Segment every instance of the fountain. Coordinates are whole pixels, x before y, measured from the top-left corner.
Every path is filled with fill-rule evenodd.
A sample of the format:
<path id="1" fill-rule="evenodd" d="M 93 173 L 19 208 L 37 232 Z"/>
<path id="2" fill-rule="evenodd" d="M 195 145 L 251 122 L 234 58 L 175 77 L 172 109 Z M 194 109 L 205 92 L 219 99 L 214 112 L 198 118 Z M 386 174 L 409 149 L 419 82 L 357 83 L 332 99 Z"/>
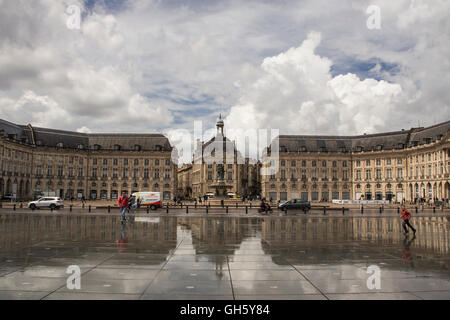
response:
<path id="1" fill-rule="evenodd" d="M 209 186 L 210 189 L 214 189 L 215 191 L 215 197 L 220 199 L 228 198 L 227 190 L 234 188 L 232 187 L 234 186 L 225 184 L 224 179 L 224 172 L 225 174 L 224 165 L 222 164 L 218 164 L 217 167 L 217 176 L 216 183 Z"/>

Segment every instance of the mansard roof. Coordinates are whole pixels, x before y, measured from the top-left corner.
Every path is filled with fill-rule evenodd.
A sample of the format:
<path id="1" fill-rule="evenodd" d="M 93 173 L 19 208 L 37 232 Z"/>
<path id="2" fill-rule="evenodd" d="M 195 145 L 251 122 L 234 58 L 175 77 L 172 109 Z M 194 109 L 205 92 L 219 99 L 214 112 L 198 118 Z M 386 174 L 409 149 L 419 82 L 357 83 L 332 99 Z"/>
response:
<path id="1" fill-rule="evenodd" d="M 155 133 L 146 134 L 132 133 L 82 133 L 71 131 L 53 129 L 38 127 L 19 125 L 0 119 L 0 131 L 3 131 L 3 135 L 9 138 L 29 144 L 33 144 L 39 147 L 56 147 L 72 149 L 116 150 L 129 151 L 139 150 L 146 151 L 171 151 L 172 149 L 168 138 L 161 134 Z"/>
<path id="2" fill-rule="evenodd" d="M 280 152 L 351 152 L 374 151 L 401 149 L 438 141 L 450 131 L 450 121 L 424 128 L 423 127 L 391 132 L 353 136 L 290 135 L 279 135 L 279 144 Z"/>

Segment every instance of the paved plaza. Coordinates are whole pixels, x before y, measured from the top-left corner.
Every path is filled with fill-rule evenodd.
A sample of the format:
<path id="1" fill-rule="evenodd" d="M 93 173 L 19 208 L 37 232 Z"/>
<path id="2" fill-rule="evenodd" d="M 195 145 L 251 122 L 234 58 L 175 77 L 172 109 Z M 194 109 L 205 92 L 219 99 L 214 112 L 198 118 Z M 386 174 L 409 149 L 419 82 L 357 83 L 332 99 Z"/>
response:
<path id="1" fill-rule="evenodd" d="M 412 223 L 418 231 L 416 236 L 402 234 L 401 221 L 396 214 L 380 214 L 375 209 L 362 215 L 358 211 L 323 215 L 320 211 L 308 214 L 286 215 L 277 212 L 269 216 L 250 214 L 206 215 L 201 212 L 186 214 L 166 214 L 162 211 L 133 215 L 122 225 L 117 213 L 87 212 L 13 211 L 3 209 L 0 213 L 0 299 L 185 299 L 189 300 L 244 299 L 260 300 L 267 299 L 346 299 L 450 299 L 450 286 L 449 219 L 445 212 L 413 215 Z M 66 268 L 76 265 L 81 269 L 81 289 L 68 289 Z M 380 270 L 380 288 L 370 288 L 368 281 L 374 267 Z"/>

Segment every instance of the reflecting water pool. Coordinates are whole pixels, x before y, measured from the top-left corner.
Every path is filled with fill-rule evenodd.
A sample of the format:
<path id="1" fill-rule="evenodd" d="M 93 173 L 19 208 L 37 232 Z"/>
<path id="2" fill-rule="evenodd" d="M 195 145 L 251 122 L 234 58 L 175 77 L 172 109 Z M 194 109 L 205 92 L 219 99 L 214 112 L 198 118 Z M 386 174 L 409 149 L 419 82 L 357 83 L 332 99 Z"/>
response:
<path id="1" fill-rule="evenodd" d="M 228 217 L 137 217 L 122 225 L 118 216 L 2 214 L 0 218 L 0 299 L 320 299 L 450 299 L 450 285 L 449 222 L 447 217 L 416 217 L 411 221 L 418 231 L 416 236 L 402 234 L 401 221 L 396 217 L 272 217 L 262 218 Z M 74 289 L 67 285 L 69 276 L 66 269 L 70 266 L 78 266 L 80 271 L 80 287 Z"/>

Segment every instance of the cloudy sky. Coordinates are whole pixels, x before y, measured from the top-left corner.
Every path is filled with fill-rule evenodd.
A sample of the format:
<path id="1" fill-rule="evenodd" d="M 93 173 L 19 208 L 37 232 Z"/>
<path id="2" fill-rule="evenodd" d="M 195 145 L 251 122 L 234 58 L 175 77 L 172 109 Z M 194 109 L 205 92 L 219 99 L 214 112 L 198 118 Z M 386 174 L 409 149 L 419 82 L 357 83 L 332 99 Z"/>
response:
<path id="1" fill-rule="evenodd" d="M 360 0 L 324 1 L 320 0 L 276 1 L 233 0 L 229 1 L 201 0 L 110 1 L 78 0 L 0 0 L 0 118 L 17 123 L 86 132 L 163 132 L 172 138 L 175 144 L 185 137 L 180 129 L 193 132 L 193 120 L 202 120 L 204 129 L 213 127 L 219 112 L 224 115 L 226 127 L 230 129 L 275 128 L 286 134 L 361 134 L 430 125 L 450 119 L 450 0 Z M 369 29 L 366 21 L 372 17 L 366 8 L 374 4 L 380 9 L 381 29 Z M 81 16 L 79 28 L 74 23 L 73 5 L 80 10 Z"/>

